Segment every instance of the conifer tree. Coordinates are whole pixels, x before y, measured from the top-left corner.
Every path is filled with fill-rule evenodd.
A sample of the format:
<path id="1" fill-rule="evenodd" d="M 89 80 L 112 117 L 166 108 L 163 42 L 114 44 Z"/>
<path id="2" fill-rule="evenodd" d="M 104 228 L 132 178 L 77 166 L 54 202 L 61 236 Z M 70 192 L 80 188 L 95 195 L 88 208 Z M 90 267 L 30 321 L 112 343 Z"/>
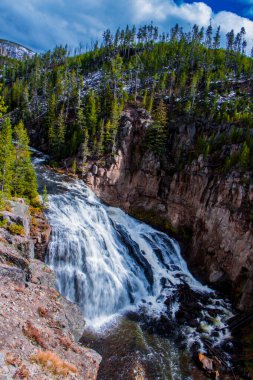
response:
<path id="1" fill-rule="evenodd" d="M 90 91 L 88 94 L 87 98 L 86 107 L 86 120 L 89 133 L 90 137 L 93 143 L 95 137 L 97 124 L 97 118 L 96 105 L 96 101 L 94 91 Z"/>
<path id="2" fill-rule="evenodd" d="M 46 120 L 48 137 L 49 147 L 51 152 L 54 153 L 55 148 L 57 140 L 57 137 L 55 129 L 55 123 L 56 117 L 55 113 L 56 103 L 55 96 L 53 93 L 49 100 L 47 116 L 46 115 Z"/>
<path id="3" fill-rule="evenodd" d="M 57 153 L 59 157 L 61 156 L 65 146 L 65 138 L 66 128 L 64 118 L 64 111 L 62 107 L 60 114 L 58 115 L 56 125 L 57 123 L 57 140 L 56 138 L 57 148 L 58 152 Z"/>
<path id="4" fill-rule="evenodd" d="M 213 40 L 213 48 L 216 49 L 214 50 L 219 49 L 220 45 L 221 36 L 220 35 L 220 26 L 218 27 Z"/>
<path id="5" fill-rule="evenodd" d="M 99 156 L 101 156 L 103 154 L 104 148 L 104 119 L 101 119 L 98 124 L 98 130 L 96 142 L 96 151 L 95 153 Z"/>
<path id="6" fill-rule="evenodd" d="M 113 141 L 112 136 L 112 125 L 110 120 L 108 120 L 105 125 L 104 130 L 104 141 L 105 153 L 110 153 L 112 148 Z"/>
<path id="7" fill-rule="evenodd" d="M 42 205 L 44 209 L 47 208 L 49 199 L 48 198 L 47 188 L 46 185 L 44 185 L 42 197 Z"/>
<path id="8" fill-rule="evenodd" d="M 11 125 L 10 118 L 6 118 L 4 121 L 0 131 L 0 180 L 1 202 L 5 198 L 9 197 L 11 193 L 11 186 L 13 171 L 13 162 L 14 147 L 12 141 L 12 130 Z"/>
<path id="9" fill-rule="evenodd" d="M 74 159 L 72 165 L 72 170 L 73 174 L 76 174 L 77 166 L 76 159 Z"/>
<path id="10" fill-rule="evenodd" d="M 0 98 L 0 119 L 7 110 L 7 107 L 5 105 L 4 99 L 1 95 Z M 2 84 L 0 84 L 0 94 L 2 90 Z"/>
<path id="11" fill-rule="evenodd" d="M 167 123 L 167 108 L 163 100 L 164 99 L 161 99 L 155 108 L 153 114 L 154 119 L 156 123 L 162 125 L 160 126 L 166 127 Z"/>
<path id="12" fill-rule="evenodd" d="M 247 169 L 249 165 L 250 157 L 250 150 L 246 142 L 244 142 L 239 159 L 239 162 L 241 166 L 245 169 Z"/>
<path id="13" fill-rule="evenodd" d="M 30 199 L 36 198 L 37 194 L 37 181 L 35 172 L 30 158 L 29 143 L 29 139 L 26 130 L 22 121 L 21 121 L 14 127 L 15 151 L 15 156 L 13 166 L 12 193 L 16 196 L 24 196 Z"/>

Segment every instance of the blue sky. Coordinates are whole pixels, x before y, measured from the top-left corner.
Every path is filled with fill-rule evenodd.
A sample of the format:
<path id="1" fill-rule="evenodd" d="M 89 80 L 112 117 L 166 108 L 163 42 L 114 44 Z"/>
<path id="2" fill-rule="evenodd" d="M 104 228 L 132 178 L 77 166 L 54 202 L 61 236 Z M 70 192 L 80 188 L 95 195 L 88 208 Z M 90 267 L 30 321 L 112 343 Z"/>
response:
<path id="1" fill-rule="evenodd" d="M 245 0 L 205 0 L 207 1 L 203 1 L 212 8 L 214 12 L 219 12 L 225 10 L 227 10 L 238 14 L 239 15 L 252 18 L 250 10 L 253 6 L 253 1 Z M 177 0 L 176 3 L 179 4 L 183 2 L 184 1 Z M 189 3 L 194 3 L 194 0 L 190 0 Z"/>
<path id="2" fill-rule="evenodd" d="M 107 28 L 114 30 L 119 26 L 123 28 L 127 24 L 139 25 L 152 21 L 159 26 L 161 30 L 166 31 L 177 22 L 186 28 L 188 28 L 195 23 L 205 27 L 209 24 L 210 17 L 214 28 L 221 25 L 221 30 L 224 35 L 233 28 L 238 32 L 243 25 L 246 30 L 249 47 L 253 46 L 253 0 L 205 0 L 201 2 L 190 0 L 21 0 L 0 0 L 0 37 L 23 44 L 37 51 L 44 51 L 52 48 L 57 44 L 66 44 L 75 47 L 81 42 L 84 46 L 100 37 L 103 31 Z"/>

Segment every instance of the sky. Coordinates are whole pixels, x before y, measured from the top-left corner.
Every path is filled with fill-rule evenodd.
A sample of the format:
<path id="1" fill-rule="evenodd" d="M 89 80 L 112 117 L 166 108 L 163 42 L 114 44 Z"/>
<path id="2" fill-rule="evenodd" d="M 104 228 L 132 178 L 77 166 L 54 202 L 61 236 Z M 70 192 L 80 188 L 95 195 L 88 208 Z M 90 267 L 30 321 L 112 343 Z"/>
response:
<path id="1" fill-rule="evenodd" d="M 114 31 L 119 27 L 124 27 L 128 24 L 142 25 L 151 21 L 158 26 L 160 31 L 168 31 L 173 26 L 178 23 L 186 29 L 195 24 L 207 27 L 211 19 L 214 28 L 221 26 L 221 31 L 224 35 L 233 28 L 238 33 L 243 25 L 246 29 L 248 45 L 253 47 L 253 0 L 206 0 L 202 2 L 189 0 L 21 0 L 0 0 L 0 38 L 7 39 L 24 45 L 38 52 L 53 49 L 55 45 L 66 44 L 74 48 L 80 43 L 84 46 L 89 46 L 91 42 L 101 37 L 104 30 L 108 28 Z"/>

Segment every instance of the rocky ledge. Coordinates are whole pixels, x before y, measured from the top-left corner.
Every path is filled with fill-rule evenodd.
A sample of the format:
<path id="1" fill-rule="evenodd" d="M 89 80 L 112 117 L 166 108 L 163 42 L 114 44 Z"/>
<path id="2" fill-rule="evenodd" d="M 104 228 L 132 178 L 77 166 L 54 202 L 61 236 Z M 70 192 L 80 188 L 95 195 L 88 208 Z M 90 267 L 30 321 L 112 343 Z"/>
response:
<path id="1" fill-rule="evenodd" d="M 249 219 L 249 211 L 253 205 L 253 188 L 250 184 L 250 173 L 242 178 L 239 172 L 231 172 L 227 175 L 222 175 L 206 164 L 203 155 L 185 165 L 183 169 L 169 168 L 165 170 L 156 156 L 142 147 L 147 127 L 152 121 L 148 113 L 144 110 L 132 108 L 128 108 L 122 116 L 120 138 L 121 144 L 114 159 L 107 161 L 105 165 L 95 162 L 91 163 L 90 169 L 86 176 L 86 182 L 98 195 L 102 199 L 109 204 L 120 207 L 136 217 L 163 229 L 174 232 L 182 239 L 189 242 L 185 253 L 192 268 L 201 273 L 204 280 L 227 291 L 238 308 L 242 310 L 253 306 L 253 233 L 252 224 Z M 197 132 L 195 126 L 179 125 L 172 134 L 171 141 L 171 155 L 175 157 L 178 151 L 186 146 L 194 147 L 194 138 Z"/>
<path id="2" fill-rule="evenodd" d="M 50 228 L 47 224 L 41 212 L 30 210 L 23 200 L 8 203 L 7 211 L 1 212 L 0 245 L 0 380 L 18 379 L 49 380 L 54 378 L 63 379 L 96 379 L 98 369 L 101 358 L 95 351 L 85 348 L 78 343 L 84 329 L 85 322 L 79 308 L 62 297 L 55 289 L 55 277 L 51 269 L 38 259 L 45 257 L 45 251 L 50 233 Z"/>

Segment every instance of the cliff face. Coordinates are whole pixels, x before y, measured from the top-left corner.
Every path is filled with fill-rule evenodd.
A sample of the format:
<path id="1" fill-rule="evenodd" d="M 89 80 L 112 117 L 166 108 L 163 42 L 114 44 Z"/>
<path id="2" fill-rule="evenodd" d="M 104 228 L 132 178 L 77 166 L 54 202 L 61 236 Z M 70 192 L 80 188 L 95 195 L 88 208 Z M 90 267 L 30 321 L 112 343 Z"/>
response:
<path id="1" fill-rule="evenodd" d="M 86 177 L 87 184 L 106 202 L 112 205 L 121 207 L 132 215 L 169 231 L 173 231 L 190 242 L 185 254 L 191 267 L 196 269 L 206 281 L 227 290 L 234 300 L 237 307 L 243 309 L 253 306 L 253 242 L 252 225 L 249 221 L 249 209 L 253 199 L 253 188 L 250 184 L 250 177 L 245 174 L 244 179 L 237 171 L 226 175 L 218 174 L 215 169 L 205 164 L 205 160 L 200 156 L 180 170 L 163 169 L 158 159 L 151 153 L 146 151 L 141 148 L 146 129 L 150 122 L 148 114 L 143 110 L 137 110 L 129 108 L 125 113 L 122 119 L 121 131 L 123 143 L 119 149 L 113 163 L 100 168 L 95 162 Z M 177 149 L 190 144 L 196 131 L 194 126 L 180 126 L 173 137 L 172 154 L 176 155 Z"/>
<path id="2" fill-rule="evenodd" d="M 55 289 L 55 277 L 51 269 L 37 258 L 45 258 L 45 252 L 50 233 L 50 228 L 47 224 L 42 214 L 30 215 L 29 208 L 22 199 L 8 203 L 8 211 L 1 212 L 0 247 L 0 379 L 52 379 L 56 374 L 58 379 L 96 379 L 98 368 L 101 358 L 97 353 L 78 344 L 83 332 L 85 322 L 79 308 L 62 297 Z"/>

